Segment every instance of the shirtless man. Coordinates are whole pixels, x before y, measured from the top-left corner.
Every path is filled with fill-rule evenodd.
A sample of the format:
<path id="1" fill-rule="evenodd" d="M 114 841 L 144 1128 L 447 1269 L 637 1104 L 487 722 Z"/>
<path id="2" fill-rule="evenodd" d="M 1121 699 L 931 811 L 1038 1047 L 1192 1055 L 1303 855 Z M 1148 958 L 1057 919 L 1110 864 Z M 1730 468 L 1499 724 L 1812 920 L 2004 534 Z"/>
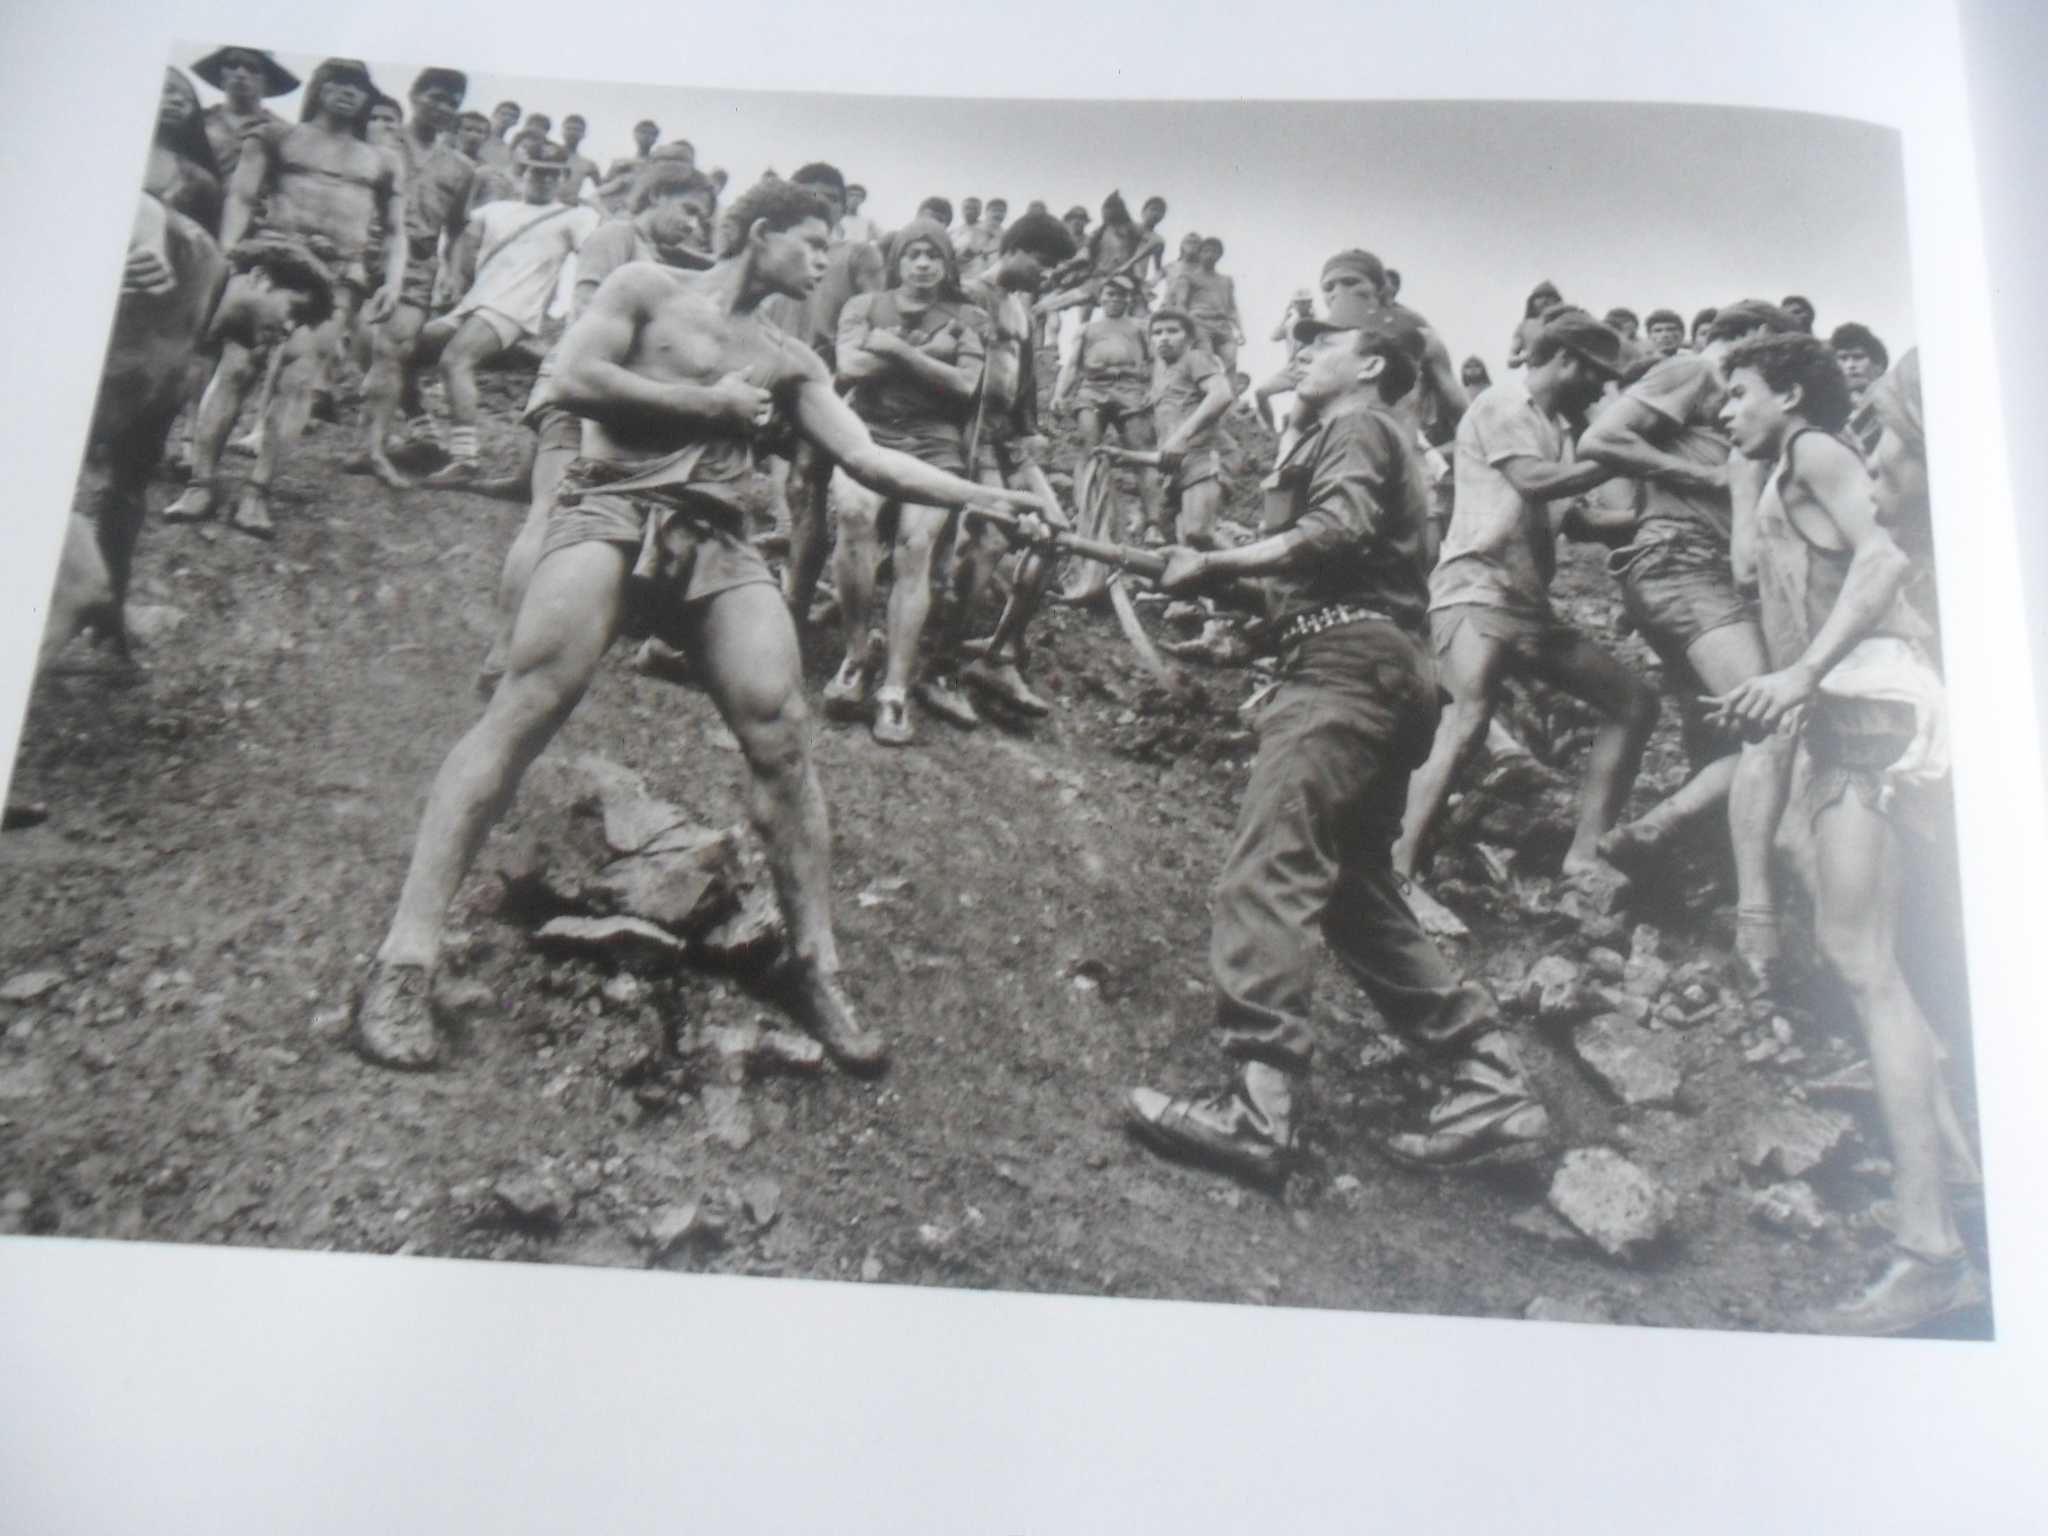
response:
<path id="1" fill-rule="evenodd" d="M 567 155 L 567 169 L 558 195 L 563 203 L 573 204 L 581 201 L 584 185 L 599 183 L 601 173 L 595 162 L 579 152 L 587 134 L 587 122 L 581 115 L 572 114 L 564 118 L 561 128 L 561 144 Z"/>
<path id="2" fill-rule="evenodd" d="M 1752 735 L 1769 731 L 1792 738 L 1811 769 L 1796 814 L 1809 822 L 1816 877 L 1814 931 L 1822 956 L 1841 982 L 1864 1033 L 1895 1170 L 1892 1263 L 1875 1284 L 1816 1324 L 1832 1331 L 1884 1335 L 1914 1330 L 1950 1312 L 1984 1304 L 1988 1287 L 1956 1227 L 1944 1171 L 1944 1143 L 1973 1176 L 1941 1074 L 1938 1046 L 1897 954 L 1902 894 L 1920 874 L 1915 865 L 1951 834 L 1942 730 L 1943 686 L 1926 653 L 1927 623 L 1908 601 L 1912 562 L 1890 535 L 1888 522 L 1914 519 L 1903 502 L 1925 494 L 1924 461 L 1884 423 L 1875 478 L 1841 436 L 1850 412 L 1849 389 L 1829 346 L 1807 333 L 1754 338 L 1725 353 L 1726 398 L 1719 417 L 1739 452 L 1769 469 L 1749 520 L 1771 670 L 1735 685 L 1714 701 L 1723 717 Z"/>
<path id="3" fill-rule="evenodd" d="M 1129 279 L 1119 277 L 1104 281 L 1100 291 L 1103 315 L 1082 328 L 1071 365 L 1061 370 L 1050 402 L 1057 413 L 1073 409 L 1084 453 L 1102 444 L 1113 428 L 1126 448 L 1149 452 L 1155 445 L 1148 390 L 1151 382 L 1152 358 L 1146 327 L 1127 315 L 1132 292 Z M 1148 468 L 1139 470 L 1143 521 L 1124 532 L 1133 539 L 1160 525 L 1162 497 L 1156 472 Z"/>
<path id="4" fill-rule="evenodd" d="M 565 339 L 554 376 L 553 398 L 586 418 L 583 455 L 566 473 L 546 549 L 522 604 L 507 674 L 480 720 L 447 757 L 435 781 L 393 924 L 356 1002 L 356 1043 L 370 1060 L 407 1069 L 431 1066 L 440 1052 L 429 996 L 446 910 L 487 831 L 511 800 L 521 775 L 566 720 L 618 629 L 635 561 L 639 560 L 749 765 L 751 816 L 764 841 L 791 944 L 788 992 L 793 1013 L 845 1068 L 871 1071 L 885 1062 L 884 1041 L 860 1023 L 842 989 L 830 917 L 829 826 L 811 761 L 796 634 L 771 573 L 745 537 L 749 507 L 762 493 L 752 443 L 778 410 L 846 470 L 879 493 L 927 505 L 1036 507 L 1032 496 L 986 489 L 877 446 L 837 394 L 816 355 L 758 318 L 758 303 L 775 292 L 802 296 L 824 273 L 830 212 L 812 191 L 786 182 L 742 195 L 720 263 L 700 276 L 634 263 L 615 272 Z"/>
<path id="5" fill-rule="evenodd" d="M 188 363 L 202 348 L 232 340 L 254 351 L 276 344 L 297 325 L 319 325 L 332 302 L 329 276 L 298 247 L 285 241 L 247 240 L 236 251 L 233 267 L 241 278 L 229 284 L 230 266 L 209 230 L 146 194 L 141 200 L 130 250 L 148 252 L 147 263 L 132 263 L 117 306 L 90 430 L 100 478 L 84 516 L 72 519 L 52 597 L 39 665 L 44 665 L 81 627 L 90 623 L 123 660 L 131 660 L 123 613 L 134 549 L 146 512 L 145 493 L 184 397 Z"/>
<path id="6" fill-rule="evenodd" d="M 983 202 L 978 196 L 968 196 L 963 198 L 959 206 L 959 223 L 957 227 L 949 227 L 949 238 L 953 239 L 955 252 L 964 269 L 967 262 L 981 252 Z"/>
<path id="7" fill-rule="evenodd" d="M 1197 346 L 1198 323 L 1185 312 L 1164 307 L 1151 317 L 1147 329 L 1155 364 L 1149 399 L 1164 485 L 1163 502 L 1174 509 L 1173 525 L 1158 528 L 1168 543 L 1204 551 L 1218 547 L 1214 528 L 1224 499 L 1220 459 L 1216 444 L 1216 426 L 1235 399 L 1231 382 L 1217 358 Z"/>
<path id="8" fill-rule="evenodd" d="M 1519 368 L 1525 363 L 1529 346 L 1541 329 L 1546 312 L 1563 304 L 1561 293 L 1554 283 L 1544 279 L 1533 287 L 1525 301 L 1525 314 L 1512 331 L 1506 364 L 1509 369 Z"/>
<path id="9" fill-rule="evenodd" d="M 261 538 L 274 535 L 267 502 L 280 459 L 304 429 L 315 389 L 363 300 L 374 289 L 362 314 L 374 326 L 388 317 L 403 289 L 407 254 L 405 197 L 399 169 L 389 154 L 366 143 L 367 112 L 378 93 L 363 63 L 350 59 L 327 59 L 307 85 L 300 125 L 270 124 L 249 136 L 229 189 L 220 242 L 231 258 L 261 209 L 263 233 L 297 240 L 335 275 L 335 310 L 319 328 L 295 331 L 283 345 L 283 364 L 264 422 L 255 465 L 237 500 L 232 526 Z M 196 521 L 215 512 L 215 477 L 222 448 L 249 388 L 262 374 L 262 356 L 229 338 L 203 400 L 195 435 L 191 486 L 164 513 L 165 521 Z M 372 277 L 366 262 L 373 224 L 386 231 L 381 280 Z"/>
<path id="10" fill-rule="evenodd" d="M 426 485 L 440 487 L 467 485 L 477 477 L 479 444 L 477 367 L 538 332 L 567 260 L 601 221 L 599 211 L 586 205 L 564 206 L 555 195 L 567 158 L 560 146 L 526 137 L 529 154 L 516 163 L 524 183 L 522 200 L 490 202 L 476 209 L 451 261 L 462 296 L 450 312 L 421 333 L 422 352 L 437 352 L 453 425 L 447 435 L 450 462 L 426 478 Z"/>
<path id="11" fill-rule="evenodd" d="M 786 463 L 782 480 L 790 543 L 784 588 L 800 628 L 808 622 L 809 612 L 830 548 L 829 490 L 833 467 L 807 440 L 799 439 Z M 829 367 L 835 363 L 839 321 L 848 302 L 856 295 L 878 293 L 885 283 L 882 250 L 870 242 L 835 239 L 829 249 L 826 273 L 804 299 L 782 298 L 770 301 L 763 313 L 784 331 L 806 342 Z M 812 162 L 799 167 L 790 180 L 822 197 L 835 214 L 835 230 L 842 225 L 848 192 L 841 172 L 830 163 Z"/>
<path id="12" fill-rule="evenodd" d="M 632 181 L 645 165 L 660 137 L 660 126 L 651 119 L 644 119 L 634 125 L 632 132 L 636 151 L 634 155 L 613 160 L 606 170 L 598 192 L 599 199 L 609 213 L 616 214 L 624 211 L 632 200 Z"/>
<path id="13" fill-rule="evenodd" d="M 513 158 L 513 147 L 507 138 L 519 123 L 521 111 L 518 102 L 508 100 L 499 102 L 492 112 L 490 134 L 480 147 L 478 159 L 486 167 L 505 169 L 511 166 Z"/>
<path id="14" fill-rule="evenodd" d="M 1620 336 L 1588 316 L 1570 313 L 1552 320 L 1528 347 L 1525 377 L 1505 380 L 1481 393 L 1461 421 L 1454 452 L 1455 495 L 1449 529 L 1430 581 L 1430 628 L 1449 707 L 1438 722 L 1430 755 L 1410 780 L 1400 836 L 1392 851 L 1393 867 L 1425 932 L 1460 935 L 1465 928 L 1414 881 L 1420 857 L 1461 768 L 1485 737 L 1498 698 L 1511 676 L 1540 681 L 1589 703 L 1603 718 L 1587 761 L 1578 824 L 1563 864 L 1566 880 L 1618 880 L 1598 855 L 1598 839 L 1613 825 L 1626 801 L 1658 711 L 1657 696 L 1617 659 L 1555 615 L 1549 597 L 1558 533 L 1568 524 L 1570 502 L 1613 473 L 1598 462 L 1573 463 L 1566 423 L 1582 414 L 1620 372 L 1624 349 Z"/>
<path id="15" fill-rule="evenodd" d="M 637 178 L 633 216 L 605 221 L 578 247 L 570 325 L 587 310 L 607 276 L 629 263 L 658 263 L 685 270 L 702 270 L 712 264 L 710 249 L 715 200 L 708 179 L 691 167 L 654 162 Z M 483 665 L 479 686 L 486 697 L 496 687 L 512 644 L 514 626 L 533 571 L 541 555 L 562 475 L 581 449 L 582 420 L 553 399 L 551 379 L 561 351 L 559 342 L 540 365 L 523 420 L 534 431 L 535 449 L 525 477 L 529 500 L 528 518 L 506 555 L 497 592 L 500 628 Z"/>
<path id="16" fill-rule="evenodd" d="M 1721 309 L 1707 331 L 1706 353 L 1681 353 L 1658 363 L 1599 410 L 1579 441 L 1581 454 L 1643 484 L 1631 543 L 1611 557 L 1629 615 L 1685 695 L 1698 692 L 1677 680 L 1697 678 L 1708 695 L 1725 695 L 1769 668 L 1754 605 L 1737 588 L 1733 571 L 1734 506 L 1755 494 L 1753 473 L 1734 463 L 1719 419 L 1725 396 L 1720 357 L 1750 336 L 1790 331 L 1791 319 L 1773 305 L 1747 300 Z M 1726 804 L 1737 886 L 1736 949 L 1750 991 L 1769 991 L 1779 951 L 1771 852 L 1784 794 L 1784 757 L 1769 744 L 1705 739 L 1694 720 L 1696 756 L 1715 755 L 1675 794 L 1635 821 L 1613 830 L 1600 840 L 1600 853 L 1632 877 L 1653 866 L 1671 835 L 1690 819 Z"/>
<path id="17" fill-rule="evenodd" d="M 392 466 L 387 447 L 403 393 L 406 373 L 422 327 L 433 306 L 437 286 L 446 286 L 443 268 L 464 233 L 476 167 L 448 141 L 467 89 L 467 77 L 458 70 L 431 66 L 418 74 L 410 90 L 411 117 L 396 146 L 405 174 L 407 259 L 403 289 L 384 324 L 371 328 L 372 362 L 365 384 L 367 424 L 364 464 L 382 483 L 397 489 L 408 489 L 412 483 Z"/>
<path id="18" fill-rule="evenodd" d="M 935 221 L 918 219 L 896 232 L 889 245 L 885 290 L 853 297 L 842 310 L 835 350 L 839 382 L 852 386 L 851 403 L 877 442 L 951 475 L 967 475 L 965 432 L 984 366 L 983 318 L 959 297 L 957 262 L 945 229 Z M 908 695 L 917 673 L 919 644 L 932 606 L 934 563 L 950 522 L 950 504 L 904 500 L 856 484 L 842 471 L 831 487 L 839 532 L 833 565 L 846 645 L 841 665 L 824 690 L 825 707 L 835 718 L 858 719 L 867 708 L 869 618 L 885 539 L 892 551 L 893 581 L 885 621 L 886 653 L 882 682 L 874 694 L 872 733 L 878 744 L 903 747 L 915 739 Z M 971 707 L 948 689 L 924 689 L 925 700 L 941 715 L 964 727 L 976 723 Z"/>
<path id="19" fill-rule="evenodd" d="M 491 136 L 491 121 L 484 113 L 468 110 L 460 115 L 455 132 L 455 148 L 475 165 L 481 163 L 482 147 Z"/>
<path id="20" fill-rule="evenodd" d="M 1329 321 L 1393 337 L 1416 365 L 1418 383 L 1397 405 L 1397 412 L 1419 432 L 1426 430 L 1429 442 L 1439 446 L 1451 441 L 1468 402 L 1458 370 L 1441 338 L 1427 320 L 1410 307 L 1389 301 L 1384 294 L 1384 269 L 1377 257 L 1363 250 L 1347 250 L 1326 261 L 1319 283 Z"/>
<path id="21" fill-rule="evenodd" d="M 860 245 L 879 245 L 885 235 L 879 224 L 872 216 L 862 212 L 868 194 L 865 187 L 857 183 L 849 183 L 845 189 L 845 202 L 846 212 L 835 227 L 834 238 L 836 242 Z"/>
<path id="22" fill-rule="evenodd" d="M 1227 375 L 1235 377 L 1238 348 L 1245 341 L 1232 279 L 1216 269 L 1225 249 L 1223 241 L 1210 235 L 1201 240 L 1196 267 L 1183 270 L 1167 287 L 1163 303 L 1190 314 L 1201 328 L 1200 343 L 1221 362 Z"/>
<path id="23" fill-rule="evenodd" d="M 236 46 L 219 48 L 194 64 L 192 73 L 224 93 L 225 100 L 205 110 L 204 125 L 221 178 L 231 178 L 238 162 L 243 140 L 254 128 L 283 121 L 262 105 L 263 100 L 285 95 L 299 87 L 298 77 L 279 64 L 266 51 Z"/>

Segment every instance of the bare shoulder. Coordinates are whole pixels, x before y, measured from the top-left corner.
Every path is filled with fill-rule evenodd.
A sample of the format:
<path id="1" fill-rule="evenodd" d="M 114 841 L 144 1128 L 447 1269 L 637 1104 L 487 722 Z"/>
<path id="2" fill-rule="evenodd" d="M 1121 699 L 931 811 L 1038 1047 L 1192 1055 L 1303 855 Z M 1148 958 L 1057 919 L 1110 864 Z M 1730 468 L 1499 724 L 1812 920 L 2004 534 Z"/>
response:
<path id="1" fill-rule="evenodd" d="M 657 262 L 638 260 L 625 262 L 614 268 L 601 284 L 593 302 L 619 308 L 646 310 L 687 297 L 687 277 Z"/>

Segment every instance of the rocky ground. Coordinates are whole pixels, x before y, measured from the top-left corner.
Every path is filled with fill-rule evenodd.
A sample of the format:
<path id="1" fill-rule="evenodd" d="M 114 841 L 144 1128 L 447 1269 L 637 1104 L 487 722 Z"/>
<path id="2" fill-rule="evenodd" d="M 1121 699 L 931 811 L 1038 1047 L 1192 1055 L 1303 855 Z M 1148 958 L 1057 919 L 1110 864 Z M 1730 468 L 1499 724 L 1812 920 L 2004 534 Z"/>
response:
<path id="1" fill-rule="evenodd" d="M 1106 614 L 1055 611 L 1039 632 L 1032 678 L 1059 707 L 1048 722 L 962 734 L 931 722 L 914 750 L 883 750 L 860 729 L 820 724 L 816 753 L 835 821 L 837 913 L 853 991 L 897 1046 L 892 1071 L 865 1083 L 823 1069 L 751 980 L 774 943 L 743 818 L 740 759 L 703 698 L 611 658 L 462 892 L 442 987 L 460 1042 L 443 1071 L 410 1077 L 369 1068 L 346 1047 L 346 1004 L 393 905 L 428 778 L 472 717 L 497 565 L 522 509 L 457 491 L 395 494 L 341 471 L 353 433 L 318 428 L 280 478 L 274 545 L 218 528 L 147 527 L 135 595 L 145 675 L 117 676 L 80 645 L 35 693 L 12 795 L 48 804 L 48 821 L 0 841 L 0 1230 L 1304 1306 L 1781 1330 L 1857 1289 L 1881 1254 L 1887 1165 L 1869 1097 L 1812 1085 L 1854 1059 L 1828 997 L 1807 1015 L 1751 1017 L 1725 988 L 1726 912 L 1710 844 L 1630 910 L 1587 913 L 1552 889 L 1587 722 L 1568 702 L 1523 701 L 1516 726 L 1557 776 L 1503 775 L 1461 796 L 1434 883 L 1474 927 L 1458 956 L 1511 1004 L 1561 1139 L 1543 1166 L 1491 1177 L 1419 1176 L 1373 1151 L 1413 1068 L 1334 967 L 1322 992 L 1318 1116 L 1309 1167 L 1277 1198 L 1150 1157 L 1125 1138 L 1116 1110 L 1127 1085 L 1196 1086 L 1217 1076 L 1204 974 L 1205 902 L 1249 760 L 1244 669 L 1191 667 L 1180 691 L 1147 680 Z M 1617 609 L 1596 557 L 1568 555 L 1559 590 L 1580 620 L 1612 636 Z M 1638 810 L 1685 773 L 1668 709 L 1638 792 Z M 806 642 L 813 691 L 837 659 L 823 634 Z M 1232 509 L 1250 515 L 1254 476 L 1235 474 Z M 525 384 L 505 377 L 489 393 L 507 408 Z M 1982 1313 L 1945 1326 L 1986 1335 Z"/>

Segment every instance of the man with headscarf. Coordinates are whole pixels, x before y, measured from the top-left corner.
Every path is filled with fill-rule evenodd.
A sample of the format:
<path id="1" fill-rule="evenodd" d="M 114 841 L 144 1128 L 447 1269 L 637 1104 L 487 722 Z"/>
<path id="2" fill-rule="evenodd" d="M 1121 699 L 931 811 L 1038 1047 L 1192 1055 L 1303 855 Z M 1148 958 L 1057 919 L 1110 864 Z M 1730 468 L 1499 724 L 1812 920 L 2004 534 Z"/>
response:
<path id="1" fill-rule="evenodd" d="M 243 139 L 254 129 L 283 121 L 261 104 L 264 100 L 288 94 L 299 86 L 299 78 L 263 50 L 231 45 L 215 50 L 194 64 L 193 73 L 223 93 L 225 100 L 205 109 L 205 129 L 219 173 L 224 179 L 232 176 L 239 158 Z"/>
<path id="2" fill-rule="evenodd" d="M 1203 236 L 1194 268 L 1186 268 L 1164 289 L 1163 305 L 1183 311 L 1192 317 L 1202 329 L 1197 342 L 1217 358 L 1234 385 L 1238 347 L 1245 341 L 1232 279 L 1216 269 L 1225 249 L 1223 241 L 1213 236 Z"/>
<path id="3" fill-rule="evenodd" d="M 1384 335 L 1401 348 L 1414 365 L 1415 386 L 1396 406 L 1402 417 L 1431 443 L 1440 446 L 1452 440 L 1468 401 L 1451 353 L 1427 319 L 1411 308 L 1386 298 L 1384 267 L 1373 253 L 1353 248 L 1333 255 L 1326 262 L 1319 281 L 1328 323 L 1357 328 L 1372 336 Z M 1317 322 L 1309 321 L 1301 328 L 1312 329 Z"/>
<path id="4" fill-rule="evenodd" d="M 1528 348 L 1540 330 L 1546 312 L 1562 304 L 1561 294 L 1554 283 L 1544 279 L 1533 288 L 1525 301 L 1524 317 L 1517 322 L 1512 334 L 1506 362 L 1509 369 L 1520 368 L 1526 360 Z"/>
<path id="5" fill-rule="evenodd" d="M 854 296 L 842 310 L 835 347 L 840 383 L 853 385 L 851 402 L 877 443 L 956 476 L 969 473 L 964 432 L 983 371 L 982 321 L 959 296 L 957 261 L 945 227 L 934 220 L 919 218 L 899 229 L 888 246 L 886 290 Z M 841 665 L 823 693 L 826 710 L 839 718 L 858 718 L 867 708 L 869 618 L 883 539 L 893 548 L 893 585 L 887 609 L 884 672 L 873 699 L 873 736 L 881 745 L 906 746 L 915 736 L 908 705 L 921 637 L 932 605 L 934 560 L 952 514 L 945 508 L 894 499 L 860 485 L 841 471 L 832 482 L 838 529 L 834 566 L 846 647 Z M 972 707 L 942 682 L 919 691 L 933 711 L 960 724 L 974 724 Z"/>
<path id="6" fill-rule="evenodd" d="M 304 429 L 315 391 L 324 383 L 336 350 L 336 337 L 347 334 L 359 311 L 372 326 L 388 317 L 403 290 L 407 258 L 406 202 L 401 169 L 389 153 L 366 142 L 369 110 L 380 94 L 361 60 L 338 58 L 324 61 L 307 84 L 300 124 L 265 124 L 247 137 L 229 190 L 220 243 L 230 255 L 261 217 L 261 232 L 298 242 L 335 276 L 335 312 L 317 331 L 300 330 L 286 341 L 276 388 L 262 423 L 256 462 L 235 506 L 232 525 L 259 538 L 273 537 L 268 495 L 282 456 Z M 248 388 L 261 375 L 262 359 L 237 342 L 228 341 L 205 395 L 194 435 L 193 482 L 164 515 L 166 521 L 194 521 L 214 515 L 218 459 Z M 369 249 L 374 228 L 384 230 L 384 251 Z M 381 255 L 381 274 L 373 274 L 369 260 Z"/>

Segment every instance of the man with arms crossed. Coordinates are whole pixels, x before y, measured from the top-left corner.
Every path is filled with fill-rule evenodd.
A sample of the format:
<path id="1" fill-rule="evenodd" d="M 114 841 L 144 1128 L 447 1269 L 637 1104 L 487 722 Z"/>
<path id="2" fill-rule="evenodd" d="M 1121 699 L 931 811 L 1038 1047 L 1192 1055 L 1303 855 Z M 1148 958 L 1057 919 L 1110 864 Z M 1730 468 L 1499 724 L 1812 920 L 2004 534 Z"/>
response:
<path id="1" fill-rule="evenodd" d="M 779 409 L 855 477 L 881 493 L 927 505 L 1037 507 L 1033 496 L 983 488 L 874 445 L 813 353 L 760 319 L 757 306 L 772 293 L 804 294 L 824 272 L 830 227 L 826 204 L 802 186 L 758 186 L 737 201 L 721 261 L 701 276 L 636 262 L 614 273 L 564 340 L 554 377 L 554 398 L 586 418 L 583 455 L 565 473 L 545 549 L 522 604 L 506 676 L 479 721 L 444 761 L 431 793 L 397 913 L 356 1004 L 357 1045 L 370 1060 L 404 1069 L 431 1066 L 440 1051 L 429 997 L 446 909 L 490 826 L 509 804 L 522 774 L 569 716 L 617 630 L 634 572 L 675 612 L 706 686 L 747 759 L 753 820 L 765 842 L 793 953 L 788 992 L 795 1015 L 846 1068 L 869 1071 L 884 1063 L 885 1043 L 858 1020 L 842 990 L 830 918 L 829 826 L 811 761 L 796 634 L 772 574 L 747 539 L 749 516 L 766 491 L 754 463 L 754 441 Z"/>

